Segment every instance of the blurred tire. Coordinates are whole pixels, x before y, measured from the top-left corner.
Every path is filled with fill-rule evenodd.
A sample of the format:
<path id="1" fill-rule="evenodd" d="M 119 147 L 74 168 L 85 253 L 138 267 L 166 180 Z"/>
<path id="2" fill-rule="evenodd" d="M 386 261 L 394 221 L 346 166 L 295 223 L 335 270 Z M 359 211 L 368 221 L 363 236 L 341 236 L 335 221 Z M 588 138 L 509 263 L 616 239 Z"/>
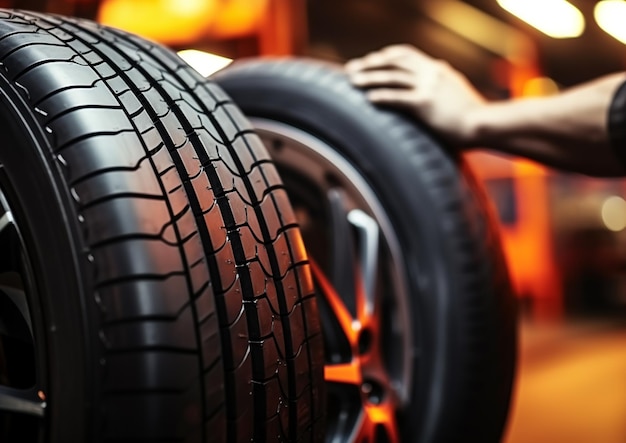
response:
<path id="1" fill-rule="evenodd" d="M 58 443 L 111 441 L 208 442 L 320 441 L 323 361 L 319 319 L 307 260 L 286 192 L 267 153 L 245 119 L 220 88 L 204 80 L 167 49 L 133 36 L 89 22 L 25 12 L 0 11 L 0 130 L 4 139 L 0 150 L 0 406 L 0 442 L 46 442 Z"/>
<path id="2" fill-rule="evenodd" d="M 507 416 L 514 373 L 516 349 L 516 327 L 514 301 L 496 229 L 483 194 L 459 154 L 448 150 L 417 123 L 393 112 L 373 107 L 360 91 L 353 89 L 339 68 L 308 60 L 250 60 L 237 62 L 213 76 L 252 121 L 277 165 L 298 213 L 305 214 L 302 221 L 305 242 L 313 259 L 319 263 L 327 366 L 326 371 L 329 393 L 328 441 L 362 441 L 438 443 L 465 442 L 500 442 Z M 379 238 L 377 249 L 358 239 L 361 228 L 349 219 L 356 209 Z M 374 296 L 364 291 L 364 254 L 368 247 L 378 259 L 368 272 L 379 282 Z M 368 296 L 377 310 L 363 315 Z M 393 263 L 396 272 L 386 269 L 386 263 Z M 371 325 L 364 339 L 364 323 Z"/>

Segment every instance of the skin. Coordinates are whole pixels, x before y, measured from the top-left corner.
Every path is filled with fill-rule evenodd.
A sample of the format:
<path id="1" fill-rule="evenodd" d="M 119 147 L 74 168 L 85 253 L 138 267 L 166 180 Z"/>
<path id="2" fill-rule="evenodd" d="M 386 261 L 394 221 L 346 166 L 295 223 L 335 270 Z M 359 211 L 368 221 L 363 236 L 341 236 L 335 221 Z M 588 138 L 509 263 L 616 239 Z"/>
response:
<path id="1" fill-rule="evenodd" d="M 435 59 L 416 48 L 406 45 L 393 45 L 350 61 L 344 66 L 351 82 L 357 87 L 365 89 L 369 100 L 375 104 L 403 109 L 430 126 L 452 145 L 458 148 L 484 147 L 529 158 L 557 168 L 595 176 L 625 176 L 626 169 L 615 155 L 608 138 L 608 109 L 616 90 L 626 79 L 626 73 L 616 73 L 602 77 L 548 97 L 516 99 L 492 102 L 485 99 L 462 74 L 443 61 Z"/>

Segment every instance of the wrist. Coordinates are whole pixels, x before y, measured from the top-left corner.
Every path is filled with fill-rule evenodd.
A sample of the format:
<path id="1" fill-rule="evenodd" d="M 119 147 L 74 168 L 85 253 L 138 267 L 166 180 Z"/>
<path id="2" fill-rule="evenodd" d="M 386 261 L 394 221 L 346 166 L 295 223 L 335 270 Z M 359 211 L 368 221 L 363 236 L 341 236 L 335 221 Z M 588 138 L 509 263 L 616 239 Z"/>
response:
<path id="1" fill-rule="evenodd" d="M 459 129 L 459 143 L 461 147 L 468 148 L 482 146 L 488 146 L 493 136 L 495 125 L 493 114 L 490 110 L 492 105 L 486 103 L 475 107 L 471 110 L 467 112 L 461 122 Z"/>
<path id="2" fill-rule="evenodd" d="M 532 134 L 545 130 L 546 120 L 550 120 L 549 110 L 544 99 L 543 104 L 544 115 L 538 114 L 538 107 L 539 99 L 532 98 L 495 102 L 485 102 L 467 112 L 462 126 L 463 130 L 463 143 L 465 147 L 496 147 L 505 148 L 510 141 L 521 136 L 527 138 Z M 558 108 L 558 114 L 562 113 L 562 108 Z"/>

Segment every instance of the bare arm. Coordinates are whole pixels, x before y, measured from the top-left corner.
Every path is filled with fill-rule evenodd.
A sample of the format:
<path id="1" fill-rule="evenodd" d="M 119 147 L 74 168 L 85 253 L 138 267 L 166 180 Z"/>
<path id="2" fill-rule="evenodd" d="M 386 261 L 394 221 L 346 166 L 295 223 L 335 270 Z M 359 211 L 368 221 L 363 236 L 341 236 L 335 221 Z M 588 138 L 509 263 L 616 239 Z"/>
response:
<path id="1" fill-rule="evenodd" d="M 626 79 L 626 73 L 609 75 L 549 97 L 489 102 L 482 97 L 464 76 L 444 62 L 434 59 L 411 46 L 392 46 L 349 62 L 345 68 L 356 86 L 367 88 L 368 96 L 373 103 L 404 108 L 429 125 L 455 146 L 464 148 L 485 147 L 533 159 L 555 167 L 598 176 L 617 176 L 626 174 L 626 169 L 616 156 L 610 144 L 608 130 L 608 110 L 616 90 Z"/>

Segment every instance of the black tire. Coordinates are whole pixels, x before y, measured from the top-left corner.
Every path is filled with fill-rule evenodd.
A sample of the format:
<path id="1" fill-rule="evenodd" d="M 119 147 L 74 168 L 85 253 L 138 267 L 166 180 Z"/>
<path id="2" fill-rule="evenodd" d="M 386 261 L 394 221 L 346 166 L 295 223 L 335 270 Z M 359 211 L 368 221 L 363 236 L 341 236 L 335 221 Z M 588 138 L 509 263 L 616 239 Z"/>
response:
<path id="1" fill-rule="evenodd" d="M 407 401 L 396 400 L 394 404 L 399 432 L 384 424 L 364 429 L 364 421 L 354 421 L 357 431 L 329 415 L 329 441 L 354 441 L 366 434 L 370 441 L 436 443 L 469 442 L 494 443 L 500 440 L 507 417 L 515 366 L 516 344 L 515 304 L 496 229 L 483 194 L 459 155 L 448 150 L 415 122 L 393 112 L 373 107 L 361 92 L 351 87 L 340 68 L 313 61 L 297 60 L 251 60 L 237 62 L 214 76 L 214 80 L 226 90 L 258 129 L 277 165 L 295 206 L 316 207 L 319 213 L 329 212 L 327 231 L 340 228 L 332 220 L 332 199 L 325 194 L 335 187 L 350 186 L 358 193 L 359 188 L 370 187 L 389 219 L 401 250 L 401 267 L 407 278 L 408 297 L 396 296 L 398 318 L 402 317 L 402 304 L 409 306 L 410 318 L 406 323 L 387 321 L 377 343 L 381 358 L 393 359 L 386 354 L 398 339 L 390 340 L 399 324 L 404 326 L 404 340 L 411 344 L 404 354 L 410 356 L 411 380 L 404 380 L 404 386 L 411 386 Z M 344 242 L 345 233 L 324 233 L 318 228 L 309 239 L 303 223 L 304 238 L 312 258 L 321 264 L 331 263 L 342 250 L 328 243 Z M 304 166 L 282 160 L 291 144 L 302 150 L 308 139 L 319 153 L 323 145 L 335 152 L 316 165 L 314 161 Z M 371 407 L 381 401 L 381 394 L 371 398 L 373 383 L 367 382 L 363 373 L 361 402 L 352 400 L 351 407 Z M 329 349 L 337 349 L 341 336 L 323 316 L 323 327 Z M 349 184 L 351 171 L 337 179 L 338 162 L 345 162 L 362 180 L 359 185 Z M 310 180 L 302 178 L 312 169 L 335 169 Z M 306 188 L 318 186 L 324 202 L 314 202 Z M 390 387 L 388 397 L 397 399 L 406 394 Z M 346 303 L 350 297 L 344 289 L 336 288 Z M 364 350 L 353 347 L 352 362 Z M 385 380 L 380 385 L 384 396 Z M 333 264 L 325 272 L 332 273 Z"/>
<path id="2" fill-rule="evenodd" d="M 169 50 L 134 36 L 90 22 L 25 12 L 0 11 L 0 192 L 0 440 L 4 443 L 45 442 L 231 442 L 320 441 L 323 432 L 320 422 L 323 381 L 323 346 L 310 270 L 286 192 L 267 153 L 240 112 L 220 88 L 206 81 Z"/>

